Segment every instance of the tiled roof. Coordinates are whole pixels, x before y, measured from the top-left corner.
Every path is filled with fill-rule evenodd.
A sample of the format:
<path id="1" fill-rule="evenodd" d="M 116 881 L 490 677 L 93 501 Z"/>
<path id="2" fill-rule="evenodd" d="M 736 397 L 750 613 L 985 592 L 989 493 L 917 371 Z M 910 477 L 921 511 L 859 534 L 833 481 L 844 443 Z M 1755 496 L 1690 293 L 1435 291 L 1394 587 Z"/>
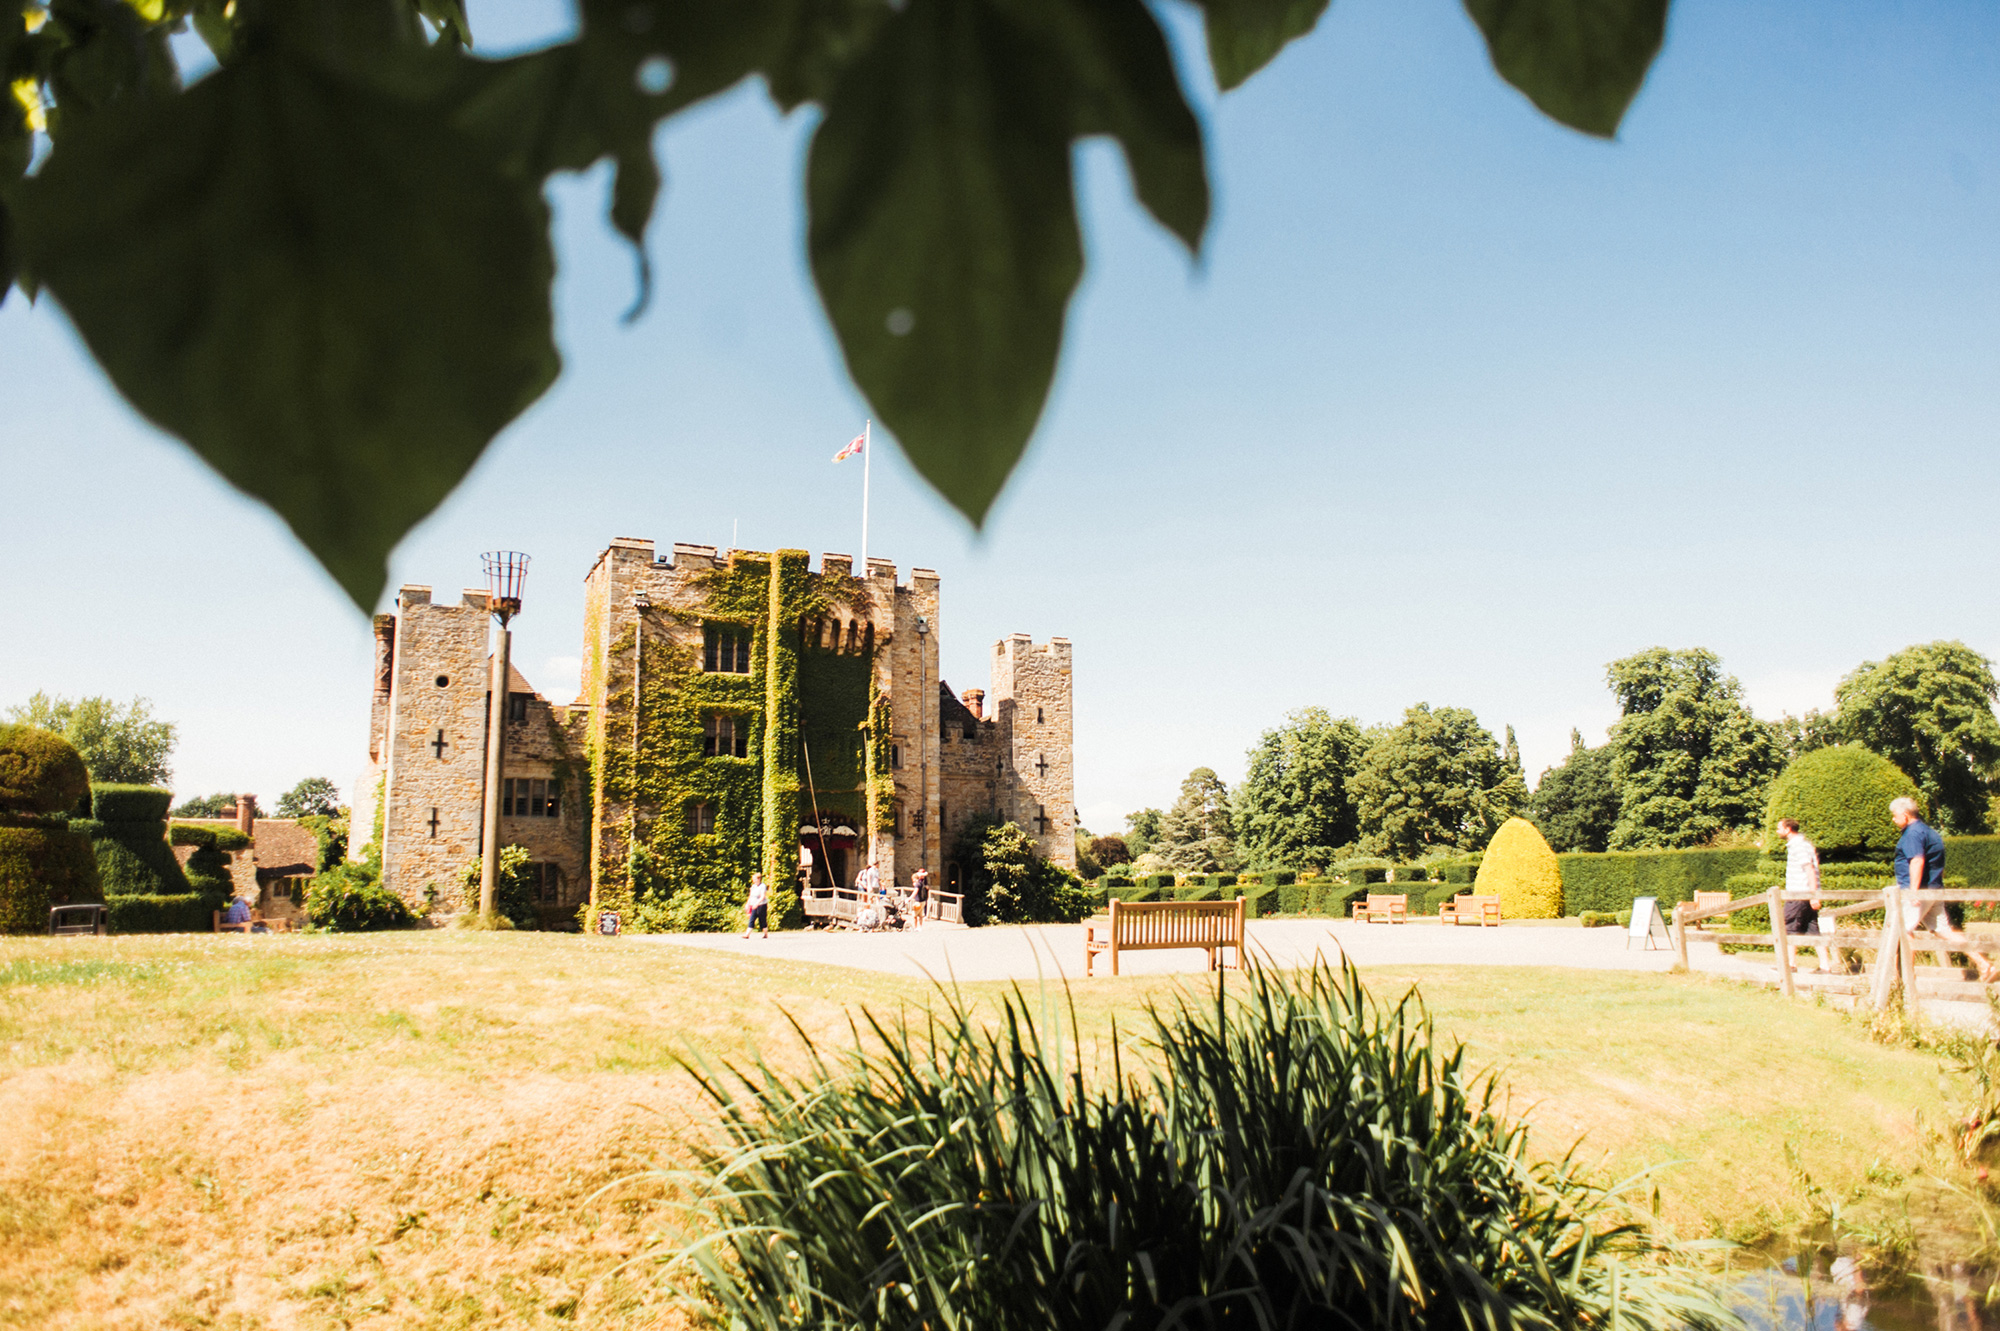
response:
<path id="1" fill-rule="evenodd" d="M 309 875 L 317 871 L 318 843 L 312 832 L 292 819 L 255 819 L 252 849 L 260 879 L 282 876 Z"/>

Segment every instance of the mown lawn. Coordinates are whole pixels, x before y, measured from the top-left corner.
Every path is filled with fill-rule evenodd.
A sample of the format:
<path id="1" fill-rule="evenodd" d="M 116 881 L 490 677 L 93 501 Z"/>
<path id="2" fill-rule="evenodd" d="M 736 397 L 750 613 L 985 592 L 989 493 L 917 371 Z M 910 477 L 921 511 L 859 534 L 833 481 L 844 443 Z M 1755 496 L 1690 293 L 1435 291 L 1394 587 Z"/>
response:
<path id="1" fill-rule="evenodd" d="M 0 940 L 0 1325 L 48 1327 L 679 1325 L 654 1265 L 631 1258 L 686 1237 L 666 1187 L 646 1171 L 680 1163 L 680 1144 L 709 1120 L 676 1056 L 798 1058 L 793 1020 L 817 1043 L 845 1042 L 856 1005 L 887 1011 L 937 1001 L 928 984 L 886 976 L 679 948 L 656 940 L 439 932 L 364 937 Z M 1930 1180 L 1957 1177 L 1938 1132 L 1968 1093 L 1931 1055 L 1871 1043 L 1856 1023 L 1825 1009 L 1702 978 L 1492 968 L 1380 968 L 1367 976 L 1379 998 L 1419 985 L 1443 1029 L 1467 1042 L 1474 1065 L 1499 1069 L 1544 1152 L 1559 1154 L 1575 1143 L 1610 1176 L 1657 1166 L 1658 1213 L 1681 1234 L 1757 1237 L 1839 1199 L 1851 1222 L 1970 1233 L 1969 1204 Z M 1128 1057 L 1142 1055 L 1145 1002 L 1211 994 L 1206 976 L 1088 981 L 1041 997 L 1066 1026 L 1072 1001 L 1087 1060 L 1102 1058 L 1115 1022 Z"/>

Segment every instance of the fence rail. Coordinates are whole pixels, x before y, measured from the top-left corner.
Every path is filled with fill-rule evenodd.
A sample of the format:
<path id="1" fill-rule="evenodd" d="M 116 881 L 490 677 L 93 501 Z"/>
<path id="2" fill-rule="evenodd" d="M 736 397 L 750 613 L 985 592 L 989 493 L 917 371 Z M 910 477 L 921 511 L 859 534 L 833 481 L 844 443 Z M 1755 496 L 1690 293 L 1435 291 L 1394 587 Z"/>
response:
<path id="1" fill-rule="evenodd" d="M 1687 968 L 1689 924 L 1726 916 L 1740 910 L 1763 907 L 1770 912 L 1770 936 L 1695 930 L 1698 940 L 1774 946 L 1781 989 L 1788 998 L 1796 993 L 1790 954 L 1794 944 L 1872 949 L 1878 954 L 1870 992 L 1871 1006 L 1886 1008 L 1899 978 L 1906 1001 L 1913 1002 L 1916 994 L 1914 954 L 1919 950 L 1935 952 L 1947 966 L 1951 952 L 1989 956 L 2000 954 L 2000 936 L 1967 937 L 1955 942 L 1906 927 L 1904 906 L 1926 907 L 1938 903 L 1989 903 L 2000 901 L 2000 889 L 1903 889 L 1887 887 L 1870 890 L 1787 891 L 1781 888 L 1698 908 L 1688 901 L 1675 904 L 1671 928 L 1677 957 L 1683 969 Z M 1844 900 L 1853 903 L 1825 913 L 1838 917 L 1883 909 L 1885 917 L 1881 931 L 1841 930 L 1832 933 L 1786 935 L 1783 907 L 1787 901 Z"/>

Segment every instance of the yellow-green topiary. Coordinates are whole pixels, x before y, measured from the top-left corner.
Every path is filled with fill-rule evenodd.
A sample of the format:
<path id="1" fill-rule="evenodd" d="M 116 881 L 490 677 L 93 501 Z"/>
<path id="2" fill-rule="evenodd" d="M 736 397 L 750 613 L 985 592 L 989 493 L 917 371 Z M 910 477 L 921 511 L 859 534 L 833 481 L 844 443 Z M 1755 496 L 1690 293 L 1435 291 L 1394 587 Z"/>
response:
<path id="1" fill-rule="evenodd" d="M 1559 918 L 1563 913 L 1563 895 L 1559 860 L 1537 828 L 1524 818 L 1512 817 L 1501 826 L 1488 845 L 1480 865 L 1475 891 L 1488 895 L 1499 895 L 1503 919 Z"/>

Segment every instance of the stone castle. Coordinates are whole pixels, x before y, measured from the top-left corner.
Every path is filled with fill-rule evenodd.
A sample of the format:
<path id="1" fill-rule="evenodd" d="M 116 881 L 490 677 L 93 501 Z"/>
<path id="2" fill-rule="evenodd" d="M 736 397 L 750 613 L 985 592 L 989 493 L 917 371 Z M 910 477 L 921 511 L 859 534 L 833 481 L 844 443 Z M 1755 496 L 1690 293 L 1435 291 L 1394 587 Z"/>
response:
<path id="1" fill-rule="evenodd" d="M 1071 643 L 1059 637 L 1039 646 L 1020 633 L 994 644 L 989 690 L 955 691 L 939 677 L 940 599 L 938 574 L 915 568 L 904 585 L 892 563 L 874 558 L 858 573 L 847 555 L 825 554 L 816 573 L 805 551 L 750 552 L 678 543 L 661 559 L 650 541 L 617 538 L 586 576 L 582 693 L 571 705 L 552 704 L 510 670 L 499 841 L 529 851 L 538 909 L 549 924 L 575 922 L 583 905 L 686 921 L 669 908 L 735 896 L 756 868 L 782 887 L 794 881 L 801 845 L 813 851 L 815 883 L 849 886 L 872 857 L 885 881 L 906 882 L 920 866 L 949 891 L 962 880 L 961 840 L 984 816 L 1019 823 L 1049 860 L 1074 869 Z M 434 603 L 429 587 L 404 586 L 394 615 L 378 615 L 368 765 L 355 788 L 353 842 L 377 832 L 385 884 L 416 908 L 458 910 L 462 870 L 481 852 L 491 623 L 487 592 L 465 591 L 457 604 Z"/>

